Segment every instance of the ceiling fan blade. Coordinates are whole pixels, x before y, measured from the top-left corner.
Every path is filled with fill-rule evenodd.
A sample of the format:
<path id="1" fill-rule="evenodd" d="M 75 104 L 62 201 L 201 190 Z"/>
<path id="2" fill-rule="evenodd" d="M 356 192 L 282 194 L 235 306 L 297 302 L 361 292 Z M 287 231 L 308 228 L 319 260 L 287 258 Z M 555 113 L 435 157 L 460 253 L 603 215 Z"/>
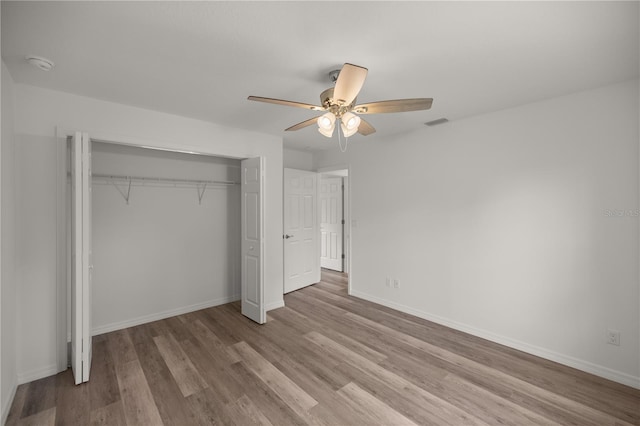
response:
<path id="1" fill-rule="evenodd" d="M 349 105 L 356 98 L 362 87 L 366 78 L 368 72 L 367 68 L 361 67 L 353 64 L 345 63 L 340 72 L 337 79 L 334 90 L 333 97 L 335 101 L 340 102 L 344 105 Z"/>
<path id="2" fill-rule="evenodd" d="M 358 133 L 363 134 L 361 135 L 366 136 L 376 132 L 376 129 L 369 123 L 363 119 L 361 119 L 360 124 L 358 128 Z"/>
<path id="3" fill-rule="evenodd" d="M 249 96 L 247 99 L 249 100 L 288 106 L 303 108 L 316 111 L 323 111 L 326 109 L 323 107 L 305 103 L 291 101 L 271 98 L 262 97 L 254 96 Z"/>
<path id="4" fill-rule="evenodd" d="M 295 131 L 303 128 L 317 123 L 318 117 L 314 117 L 314 118 L 309 119 L 299 123 L 284 130 L 287 131 Z"/>
<path id="5" fill-rule="evenodd" d="M 426 110 L 431 108 L 433 102 L 433 98 L 416 98 L 410 99 L 393 100 L 374 102 L 364 104 L 356 105 L 352 111 L 359 114 L 395 113 L 400 112 L 405 112 L 422 110 Z"/>

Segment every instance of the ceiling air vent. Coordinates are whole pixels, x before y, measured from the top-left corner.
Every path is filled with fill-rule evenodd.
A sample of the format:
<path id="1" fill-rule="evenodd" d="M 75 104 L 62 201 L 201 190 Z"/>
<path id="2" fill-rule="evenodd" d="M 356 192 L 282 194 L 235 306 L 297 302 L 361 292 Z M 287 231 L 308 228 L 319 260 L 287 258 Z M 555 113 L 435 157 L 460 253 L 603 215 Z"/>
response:
<path id="1" fill-rule="evenodd" d="M 449 121 L 447 118 L 440 118 L 424 123 L 427 126 L 434 126 L 446 123 Z"/>

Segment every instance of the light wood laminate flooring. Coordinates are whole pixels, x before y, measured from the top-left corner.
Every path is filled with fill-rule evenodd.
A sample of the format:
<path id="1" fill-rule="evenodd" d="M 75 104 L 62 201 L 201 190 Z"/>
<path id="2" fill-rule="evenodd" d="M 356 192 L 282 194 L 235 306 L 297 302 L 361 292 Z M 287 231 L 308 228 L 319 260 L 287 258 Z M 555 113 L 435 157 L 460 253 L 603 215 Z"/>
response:
<path id="1" fill-rule="evenodd" d="M 640 424 L 640 391 L 347 295 L 345 276 L 325 269 L 320 283 L 284 296 L 286 307 L 269 312 L 267 324 L 259 326 L 241 315 L 239 303 L 228 304 L 94 337 L 91 381 L 75 387 L 70 371 L 19 386 L 6 424 L 11 425 L 272 425 L 558 425 L 598 426 Z"/>

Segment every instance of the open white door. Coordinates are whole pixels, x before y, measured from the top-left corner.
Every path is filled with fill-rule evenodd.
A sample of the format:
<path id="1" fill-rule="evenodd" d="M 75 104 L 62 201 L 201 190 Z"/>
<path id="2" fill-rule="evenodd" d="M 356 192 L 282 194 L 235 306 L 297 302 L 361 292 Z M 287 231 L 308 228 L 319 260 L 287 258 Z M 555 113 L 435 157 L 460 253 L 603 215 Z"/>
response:
<path id="1" fill-rule="evenodd" d="M 329 178 L 322 178 L 320 182 L 320 215 L 321 255 L 321 267 L 343 272 L 343 267 L 343 182 L 341 177 L 331 177 Z"/>
<path id="2" fill-rule="evenodd" d="M 317 217 L 317 174 L 312 172 L 284 168 L 284 175 L 284 293 L 291 292 L 320 281 L 320 268 L 318 250 L 319 227 Z"/>
<path id="3" fill-rule="evenodd" d="M 76 132 L 72 138 L 71 150 L 72 156 L 71 172 L 72 178 L 72 274 L 71 297 L 71 361 L 73 373 L 76 385 L 89 380 L 91 361 L 91 290 L 92 268 L 91 237 L 91 143 L 87 133 Z"/>
<path id="4" fill-rule="evenodd" d="M 266 314 L 264 304 L 264 293 L 263 264 L 264 246 L 263 179 L 263 173 L 264 169 L 263 158 L 244 159 L 241 163 L 241 232 L 242 236 L 241 249 L 242 262 L 241 273 L 241 313 L 261 325 L 266 322 Z"/>

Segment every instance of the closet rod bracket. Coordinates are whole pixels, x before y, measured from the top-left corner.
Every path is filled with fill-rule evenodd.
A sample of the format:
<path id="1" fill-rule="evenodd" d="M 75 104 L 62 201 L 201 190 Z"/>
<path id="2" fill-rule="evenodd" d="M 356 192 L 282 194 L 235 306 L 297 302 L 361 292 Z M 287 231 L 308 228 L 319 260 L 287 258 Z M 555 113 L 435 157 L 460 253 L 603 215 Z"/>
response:
<path id="1" fill-rule="evenodd" d="M 120 187 L 113 179 L 109 179 L 109 182 L 115 187 L 125 200 L 127 205 L 129 205 L 129 203 L 131 188 L 132 181 L 131 177 L 127 177 L 127 186 L 126 191 L 120 188 Z"/>
<path id="2" fill-rule="evenodd" d="M 199 205 L 203 204 L 202 203 L 202 199 L 206 190 L 207 185 L 206 181 L 205 183 L 199 184 L 197 186 L 198 197 L 199 201 Z"/>

